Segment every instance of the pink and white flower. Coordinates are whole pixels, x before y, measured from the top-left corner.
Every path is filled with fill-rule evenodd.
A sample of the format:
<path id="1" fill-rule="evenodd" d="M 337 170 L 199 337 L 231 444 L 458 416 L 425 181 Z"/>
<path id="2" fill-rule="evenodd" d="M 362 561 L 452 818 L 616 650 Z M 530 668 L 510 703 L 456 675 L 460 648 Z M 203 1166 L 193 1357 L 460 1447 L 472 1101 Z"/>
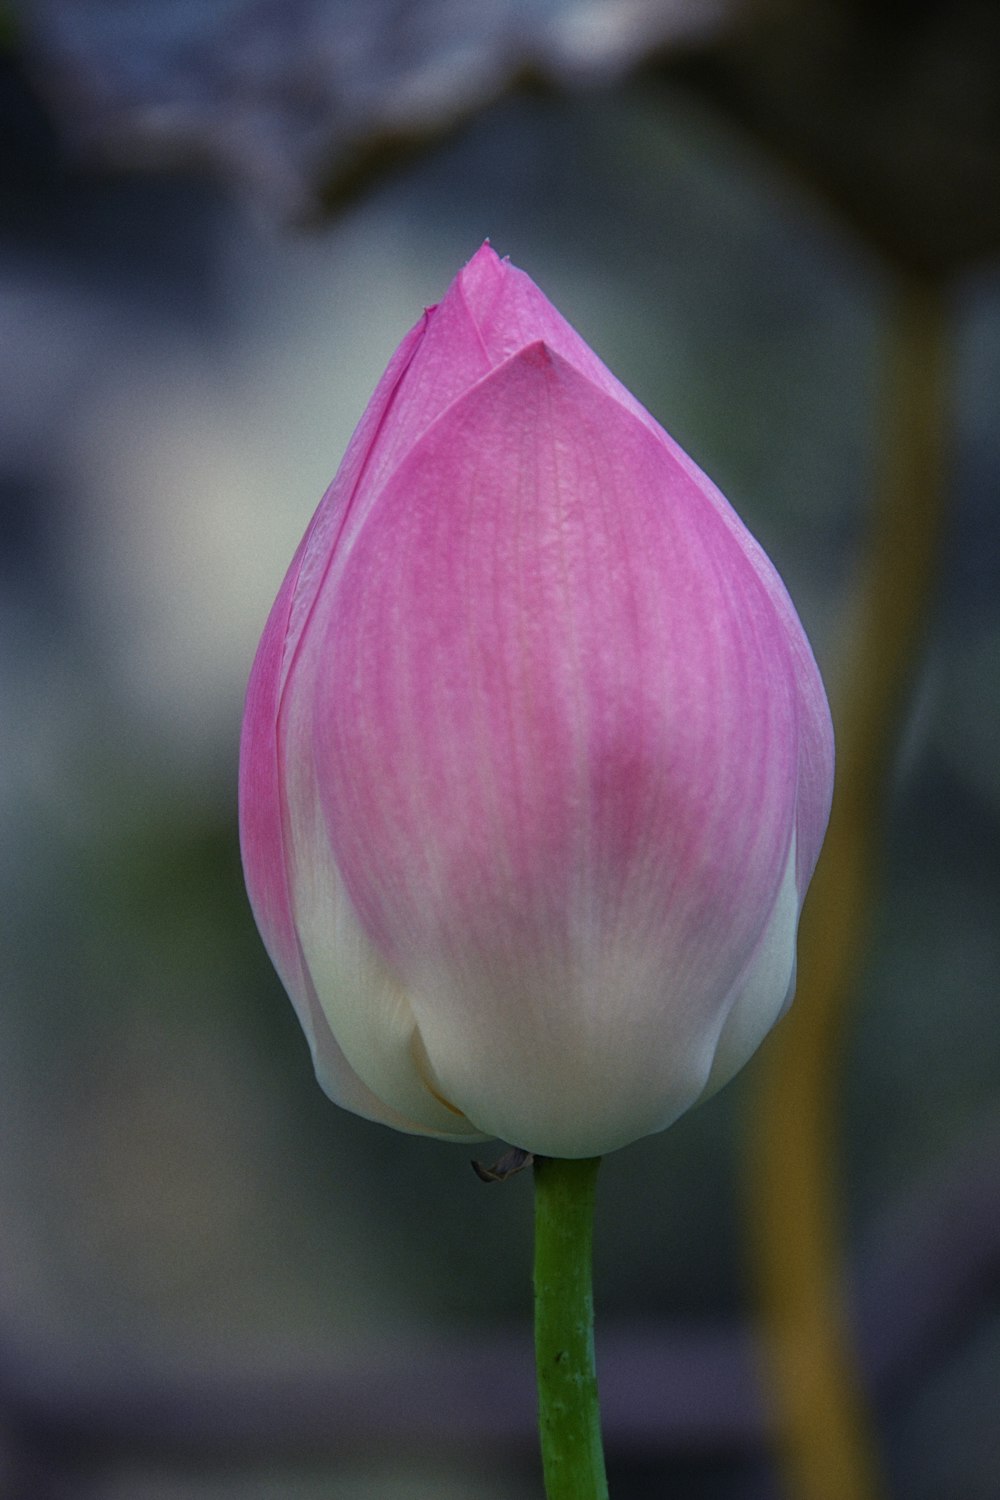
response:
<path id="1" fill-rule="evenodd" d="M 792 998 L 798 914 L 826 831 L 834 751 L 826 697 L 807 639 L 775 569 L 716 488 L 605 367 L 526 276 L 484 246 L 399 346 L 299 547 L 268 620 L 250 679 L 241 753 L 240 810 L 245 874 L 258 926 L 306 1031 L 320 1084 L 339 1105 L 404 1130 L 465 1141 L 498 1136 L 544 1156 L 595 1156 L 662 1128 L 740 1069 Z"/>

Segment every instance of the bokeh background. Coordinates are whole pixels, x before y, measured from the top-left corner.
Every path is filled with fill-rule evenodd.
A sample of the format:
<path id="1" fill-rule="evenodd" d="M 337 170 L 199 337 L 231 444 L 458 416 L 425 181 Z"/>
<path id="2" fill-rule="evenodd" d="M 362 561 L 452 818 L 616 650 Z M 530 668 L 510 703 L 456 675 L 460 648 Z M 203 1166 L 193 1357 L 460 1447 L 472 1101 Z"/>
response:
<path id="1" fill-rule="evenodd" d="M 463 1149 L 407 1138 L 337 1111 L 314 1085 L 304 1042 L 255 932 L 239 872 L 234 784 L 243 689 L 257 638 L 292 551 L 395 344 L 485 238 L 526 269 L 602 357 L 721 486 L 782 571 L 831 684 L 844 673 L 845 623 L 865 552 L 883 425 L 883 350 L 900 284 L 931 285 L 947 312 L 946 520 L 884 798 L 871 929 L 835 1068 L 841 1233 L 885 1492 L 902 1500 L 995 1500 L 1000 1491 L 1000 1010 L 1000 779 L 998 115 L 1000 43 L 991 6 L 869 5 L 387 4 L 119 4 L 4 7 L 0 67 L 0 778 L 3 963 L 0 1014 L 0 1497 L 111 1499 L 521 1500 L 541 1493 L 531 1429 L 530 1178 L 484 1188 Z M 669 1131 L 605 1162 L 597 1223 L 598 1354 L 632 1372 L 634 1404 L 615 1398 L 606 1416 L 612 1492 L 621 1499 L 788 1495 L 772 1457 L 773 1417 L 755 1360 L 744 1150 L 757 1067 Z"/>

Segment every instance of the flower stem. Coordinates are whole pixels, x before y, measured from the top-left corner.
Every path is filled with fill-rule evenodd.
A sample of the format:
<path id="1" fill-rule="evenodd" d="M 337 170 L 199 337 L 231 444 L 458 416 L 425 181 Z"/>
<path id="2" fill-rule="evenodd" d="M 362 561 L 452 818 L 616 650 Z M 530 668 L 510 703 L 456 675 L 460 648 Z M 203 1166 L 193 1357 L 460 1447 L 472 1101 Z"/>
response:
<path id="1" fill-rule="evenodd" d="M 535 1160 L 535 1344 L 539 1410 L 539 1426 L 547 1500 L 608 1500 L 594 1354 L 591 1254 L 594 1199 L 600 1158 L 573 1160 L 543 1158 Z"/>

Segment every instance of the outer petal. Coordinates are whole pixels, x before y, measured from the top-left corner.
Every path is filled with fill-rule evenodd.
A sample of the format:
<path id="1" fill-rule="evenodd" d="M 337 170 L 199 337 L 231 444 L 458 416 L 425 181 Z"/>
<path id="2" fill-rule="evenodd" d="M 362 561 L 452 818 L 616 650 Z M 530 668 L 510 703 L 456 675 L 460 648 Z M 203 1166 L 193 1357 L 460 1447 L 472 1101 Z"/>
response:
<path id="1" fill-rule="evenodd" d="M 346 515 L 351 506 L 401 382 L 425 331 L 421 322 L 399 346 L 356 431 L 337 476 L 324 497 L 293 560 L 268 619 L 250 676 L 242 732 L 240 760 L 240 832 L 245 878 L 257 924 L 278 973 L 291 998 L 308 1041 L 320 1082 L 334 1100 L 355 1112 L 405 1130 L 426 1131 L 427 1125 L 409 1119 L 373 1094 L 350 1067 L 322 1009 L 299 940 L 288 875 L 288 816 L 282 757 L 278 741 L 278 715 L 285 679 Z"/>
<path id="2" fill-rule="evenodd" d="M 766 1035 L 790 1004 L 794 994 L 796 967 L 796 937 L 801 904 L 797 883 L 797 847 L 793 838 L 777 899 L 765 929 L 726 1005 L 726 1017 L 716 1044 L 710 1074 L 700 1099 L 705 1099 L 727 1083 L 749 1060 Z"/>
<path id="3" fill-rule="evenodd" d="M 299 933 L 319 993 L 350 1065 L 380 1099 L 409 1115 L 419 1085 L 481 1129 L 547 1154 L 583 1155 L 612 1148 L 666 1124 L 701 1094 L 731 1008 L 754 987 L 745 955 L 767 952 L 769 969 L 791 970 L 794 921 L 775 921 L 795 827 L 801 695 L 788 623 L 752 553 L 655 428 L 548 348 L 525 348 L 447 409 L 386 482 L 315 610 L 288 687 L 286 744 L 312 763 L 308 816 L 290 851 Z M 370 946 L 357 975 L 377 961 L 384 982 L 344 985 L 320 901 L 307 893 L 322 848 L 333 849 L 322 879 L 340 880 Z M 317 796 L 326 829 L 314 823 Z"/>
<path id="4" fill-rule="evenodd" d="M 292 561 L 266 623 L 248 683 L 240 752 L 240 834 L 245 877 L 255 917 L 273 962 L 290 993 L 310 1038 L 311 1033 L 286 865 L 283 800 L 277 730 L 278 710 L 288 669 L 319 588 L 335 540 L 405 371 L 424 332 L 422 322 L 403 340 L 379 384 L 352 439 L 339 472 L 323 498 Z"/>
<path id="5" fill-rule="evenodd" d="M 482 1139 L 483 1132 L 440 1094 L 428 1064 L 408 993 L 363 929 L 349 899 L 332 854 L 319 798 L 323 769 L 308 752 L 309 704 L 293 695 L 281 721 L 287 783 L 287 834 L 291 857 L 296 922 L 311 982 L 322 999 L 327 1033 L 352 1071 L 347 1081 L 327 1048 L 321 1046 L 314 1058 L 320 1083 L 336 1102 L 358 1109 L 347 1097 L 347 1088 L 362 1086 L 378 1108 L 357 1110 L 406 1130 L 464 1140 Z"/>
<path id="6" fill-rule="evenodd" d="M 797 881 L 799 896 L 803 897 L 818 858 L 829 815 L 834 753 L 832 726 L 825 692 L 808 642 L 783 583 L 774 566 L 716 486 L 605 365 L 525 273 L 497 257 L 485 244 L 456 279 L 493 365 L 527 345 L 540 339 L 656 434 L 702 498 L 717 513 L 759 577 L 784 624 L 800 687 L 801 782 L 799 795 Z"/>

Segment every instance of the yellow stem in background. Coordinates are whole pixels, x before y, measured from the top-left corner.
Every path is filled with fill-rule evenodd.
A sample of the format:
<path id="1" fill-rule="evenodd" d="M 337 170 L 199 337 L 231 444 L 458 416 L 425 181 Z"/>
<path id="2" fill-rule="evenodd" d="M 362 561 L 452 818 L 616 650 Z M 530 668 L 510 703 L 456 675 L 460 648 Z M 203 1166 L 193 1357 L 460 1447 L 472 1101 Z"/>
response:
<path id="1" fill-rule="evenodd" d="M 798 998 L 760 1057 L 749 1125 L 749 1218 L 770 1393 L 777 1416 L 779 1456 L 792 1500 L 873 1500 L 883 1489 L 857 1370 L 843 1279 L 838 1115 L 844 1024 L 868 936 L 887 788 L 907 693 L 924 638 L 943 514 L 943 456 L 946 422 L 945 298 L 937 284 L 901 284 L 888 331 L 888 361 L 882 389 L 878 484 L 868 556 L 857 596 L 854 631 L 833 702 L 839 761 L 830 830 L 800 926 Z"/>

